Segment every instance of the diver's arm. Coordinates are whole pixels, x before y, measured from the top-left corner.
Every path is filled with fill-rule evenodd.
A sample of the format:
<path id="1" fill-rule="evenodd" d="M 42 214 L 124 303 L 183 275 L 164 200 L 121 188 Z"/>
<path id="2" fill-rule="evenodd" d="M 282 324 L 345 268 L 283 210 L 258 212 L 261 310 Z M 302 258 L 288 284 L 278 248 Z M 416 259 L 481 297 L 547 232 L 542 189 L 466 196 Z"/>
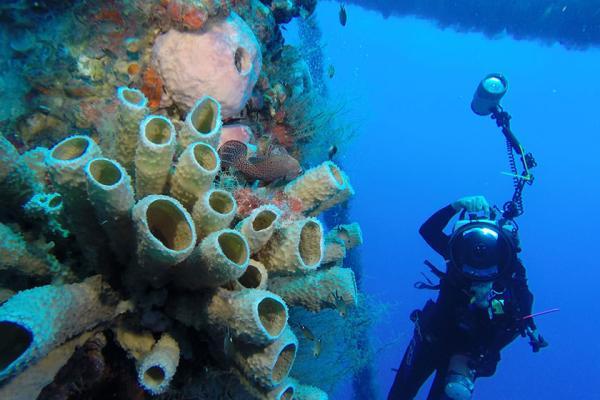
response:
<path id="1" fill-rule="evenodd" d="M 517 260 L 513 276 L 513 289 L 516 302 L 517 313 L 516 317 L 520 319 L 528 315 L 532 314 L 532 309 L 534 296 L 529 289 L 527 282 L 526 272 L 525 268 L 520 260 Z M 537 328 L 532 318 L 528 318 L 523 325 L 523 329 L 529 326 L 532 330 Z"/>
<path id="2" fill-rule="evenodd" d="M 448 258 L 448 250 L 449 236 L 444 233 L 443 230 L 449 222 L 458 212 L 452 205 L 448 205 L 435 213 L 424 222 L 424 224 L 420 227 L 419 232 L 430 247 L 445 258 Z"/>

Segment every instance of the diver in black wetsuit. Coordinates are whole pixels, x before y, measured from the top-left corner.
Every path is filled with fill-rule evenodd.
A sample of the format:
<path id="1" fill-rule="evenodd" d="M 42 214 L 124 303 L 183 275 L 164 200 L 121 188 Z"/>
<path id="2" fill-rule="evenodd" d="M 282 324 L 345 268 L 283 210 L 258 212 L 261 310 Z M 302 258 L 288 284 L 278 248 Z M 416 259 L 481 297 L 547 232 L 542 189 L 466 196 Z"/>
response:
<path id="1" fill-rule="evenodd" d="M 447 261 L 447 270 L 444 274 L 429 263 L 432 270 L 440 279 L 439 285 L 429 285 L 422 283 L 420 287 L 439 289 L 439 295 L 436 302 L 429 300 L 422 310 L 415 310 L 410 316 L 415 325 L 414 333 L 406 351 L 387 400 L 413 399 L 427 378 L 435 371 L 435 377 L 427 400 L 451 399 L 456 400 L 471 400 L 475 378 L 492 376 L 500 359 L 500 351 L 520 334 L 529 336 L 532 347 L 535 352 L 548 344 L 537 331 L 532 318 L 524 318 L 531 314 L 533 297 L 527 286 L 525 269 L 515 254 L 520 251 L 515 227 L 506 220 L 461 220 L 451 236 L 444 234 L 443 229 L 457 213 L 470 214 L 482 212 L 490 215 L 489 205 L 482 195 L 463 198 L 439 210 L 426 221 L 420 229 L 420 233 L 428 244 Z"/>

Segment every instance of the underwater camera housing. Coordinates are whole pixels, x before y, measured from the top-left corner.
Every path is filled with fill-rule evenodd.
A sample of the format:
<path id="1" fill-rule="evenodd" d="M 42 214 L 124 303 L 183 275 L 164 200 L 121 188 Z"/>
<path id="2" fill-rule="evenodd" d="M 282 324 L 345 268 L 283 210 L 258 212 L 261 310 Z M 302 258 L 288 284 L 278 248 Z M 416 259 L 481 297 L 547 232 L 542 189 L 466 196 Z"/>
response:
<path id="1" fill-rule="evenodd" d="M 512 221 L 504 218 L 495 219 L 495 215 L 487 216 L 480 216 L 472 214 L 467 215 L 463 212 L 454 227 L 449 244 L 451 266 L 460 275 L 470 281 L 489 282 L 497 279 L 509 271 L 513 265 L 518 251 L 517 225 Z"/>
<path id="2" fill-rule="evenodd" d="M 497 73 L 493 73 L 487 75 L 479 84 L 474 94 L 471 104 L 471 109 L 477 114 L 483 116 L 490 115 L 499 105 L 501 99 L 506 93 L 508 89 L 508 80 L 501 74 Z"/>

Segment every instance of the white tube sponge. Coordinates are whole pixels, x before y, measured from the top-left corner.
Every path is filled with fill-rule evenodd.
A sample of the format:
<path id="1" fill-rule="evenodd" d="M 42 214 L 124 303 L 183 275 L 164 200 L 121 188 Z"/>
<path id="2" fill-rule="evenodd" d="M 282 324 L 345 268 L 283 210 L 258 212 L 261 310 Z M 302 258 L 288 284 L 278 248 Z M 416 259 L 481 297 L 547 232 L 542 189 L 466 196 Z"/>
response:
<path id="1" fill-rule="evenodd" d="M 279 225 L 281 216 L 281 212 L 276 206 L 270 205 L 263 205 L 252 212 L 248 217 L 241 221 L 236 227 L 247 239 L 250 249 L 251 254 L 253 254 L 260 250 L 270 239 L 276 229 Z"/>
<path id="2" fill-rule="evenodd" d="M 287 184 L 284 190 L 291 197 L 299 199 L 302 203 L 302 208 L 305 213 L 310 214 L 324 203 L 329 204 L 348 188 L 341 171 L 337 165 L 329 160 L 317 166 L 308 170 L 303 174 Z"/>
<path id="3" fill-rule="evenodd" d="M 95 276 L 80 283 L 61 286 L 49 285 L 23 291 L 16 294 L 0 307 L 0 381 L 19 372 L 28 365 L 44 357 L 52 350 L 70 338 L 116 316 L 118 312 L 117 301 L 106 304 L 101 301 L 114 296 L 104 284 L 99 276 Z"/>
<path id="4" fill-rule="evenodd" d="M 202 142 L 207 143 L 216 148 L 218 144 L 222 127 L 221 110 L 221 106 L 217 100 L 209 96 L 203 96 L 196 102 L 187 115 L 184 123 L 179 133 L 179 137 L 178 141 L 181 148 L 186 148 L 191 144 L 197 142 Z"/>
<path id="5" fill-rule="evenodd" d="M 354 222 L 355 223 L 338 225 L 328 233 L 327 237 L 330 238 L 336 237 L 344 241 L 345 245 L 347 249 L 351 249 L 363 243 L 362 231 L 358 223 Z"/>
<path id="6" fill-rule="evenodd" d="M 302 384 L 292 377 L 287 380 L 293 385 L 295 390 L 294 395 L 294 400 L 328 400 L 329 398 L 328 394 L 324 391 L 316 387 Z"/>
<path id="7" fill-rule="evenodd" d="M 135 204 L 131 183 L 131 179 L 123 167 L 115 161 L 105 158 L 95 158 L 86 165 L 85 170 L 89 198 L 94 208 L 98 221 L 108 236 L 112 249 L 124 264 L 129 258 L 130 250 L 128 246 L 131 236 L 131 210 Z"/>
<path id="8" fill-rule="evenodd" d="M 334 267 L 329 269 L 317 271 L 300 277 L 278 277 L 270 279 L 269 284 L 269 289 L 283 298 L 289 306 L 301 306 L 311 311 L 318 312 L 325 308 L 336 308 L 342 303 L 353 306 L 357 305 L 357 290 L 354 273 L 350 268 Z"/>
<path id="9" fill-rule="evenodd" d="M 140 90 L 126 87 L 119 87 L 117 90 L 117 110 L 115 119 L 116 125 L 111 128 L 115 130 L 113 134 L 111 142 L 107 147 L 115 147 L 108 153 L 112 156 L 131 174 L 133 173 L 134 161 L 136 150 L 138 144 L 139 130 L 140 123 L 149 111 L 147 107 L 148 100 Z"/>
<path id="10" fill-rule="evenodd" d="M 194 250 L 186 262 L 176 268 L 175 283 L 181 287 L 192 289 L 221 286 L 240 277 L 245 271 L 249 262 L 249 252 L 248 245 L 245 239 L 239 232 L 229 229 L 225 229 L 213 233 L 206 237 Z"/>
<path id="11" fill-rule="evenodd" d="M 279 229 L 275 231 L 272 237 L 266 244 L 257 254 L 258 261 L 261 261 L 270 272 L 293 274 L 299 272 L 308 272 L 317 268 L 321 263 L 324 251 L 323 227 L 320 221 L 314 218 L 307 218 L 299 220 L 292 221 L 282 225 Z"/>
<path id="12" fill-rule="evenodd" d="M 178 159 L 174 172 L 171 178 L 171 185 L 170 192 L 172 196 L 176 198 L 190 211 L 201 195 L 201 194 L 209 190 L 213 182 L 215 177 L 220 170 L 220 159 L 215 149 L 206 143 L 196 142 L 188 146 Z"/>
<path id="13" fill-rule="evenodd" d="M 182 262 L 192 253 L 196 242 L 196 231 L 190 215 L 176 199 L 162 195 L 150 195 L 139 201 L 132 210 L 132 217 L 136 235 L 138 271 L 142 277 L 150 281 L 153 286 L 160 286 L 167 283 L 170 273 L 169 267 Z"/>
<path id="14" fill-rule="evenodd" d="M 239 291 L 231 291 L 219 288 L 213 293 L 206 295 L 193 294 L 186 296 L 179 296 L 169 307 L 170 313 L 181 322 L 198 330 L 203 330 L 227 332 L 236 340 L 257 345 L 266 345 L 278 339 L 287 325 L 288 311 L 286 304 L 279 296 L 265 290 L 251 289 L 246 289 Z"/>
<path id="15" fill-rule="evenodd" d="M 213 232 L 226 228 L 228 228 L 236 214 L 237 210 L 237 204 L 235 199 L 230 192 L 219 189 L 211 189 L 200 196 L 193 208 L 192 215 L 199 238 L 203 238 Z"/>
<path id="16" fill-rule="evenodd" d="M 157 395 L 163 393 L 167 390 L 172 379 L 176 372 L 180 357 L 180 349 L 178 344 L 169 334 L 163 334 L 160 340 L 155 344 L 150 352 L 141 358 L 137 365 L 138 381 L 141 387 L 152 395 Z"/>
<path id="17" fill-rule="evenodd" d="M 238 342 L 234 342 L 233 346 L 232 357 L 234 361 L 242 371 L 245 377 L 257 384 L 268 389 L 272 388 L 280 384 L 287 378 L 295 360 L 298 344 L 298 340 L 288 325 L 279 338 L 272 343 L 264 347 L 257 346 Z"/>
<path id="18" fill-rule="evenodd" d="M 166 185 L 175 151 L 176 141 L 176 135 L 174 126 L 168 118 L 158 115 L 149 115 L 140 123 L 139 130 L 139 138 L 135 155 L 135 181 L 136 197 L 139 199 L 151 194 L 162 194 Z"/>
<path id="19" fill-rule="evenodd" d="M 254 289 L 266 289 L 268 281 L 268 272 L 264 265 L 260 262 L 252 259 L 251 258 L 245 272 L 235 281 L 230 283 L 233 290 Z"/>

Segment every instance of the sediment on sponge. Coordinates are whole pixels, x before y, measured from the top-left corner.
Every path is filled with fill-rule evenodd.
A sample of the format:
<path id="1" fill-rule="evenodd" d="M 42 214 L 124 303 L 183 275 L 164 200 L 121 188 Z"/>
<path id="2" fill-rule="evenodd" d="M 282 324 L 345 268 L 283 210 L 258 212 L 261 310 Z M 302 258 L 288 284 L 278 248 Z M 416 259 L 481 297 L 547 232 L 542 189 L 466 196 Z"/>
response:
<path id="1" fill-rule="evenodd" d="M 198 142 L 189 145 L 183 152 L 179 158 L 175 167 L 175 171 L 171 178 L 170 194 L 176 198 L 190 211 L 202 194 L 209 190 L 216 176 L 220 169 L 220 159 L 215 149 L 206 143 Z"/>
<path id="2" fill-rule="evenodd" d="M 143 356 L 139 361 L 137 365 L 138 381 L 141 387 L 152 395 L 157 395 L 163 393 L 167 390 L 179 364 L 180 353 L 179 344 L 170 335 L 165 333 L 161 338 L 153 347 L 151 351 Z"/>
<path id="3" fill-rule="evenodd" d="M 317 312 L 325 308 L 334 308 L 338 307 L 340 302 L 353 306 L 357 304 L 357 295 L 358 295 L 354 273 L 350 268 L 336 267 L 332 268 L 313 272 L 304 276 L 296 277 L 274 277 L 269 280 L 269 290 L 280 295 L 286 302 L 289 306 L 301 306 L 309 310 Z"/>
<path id="4" fill-rule="evenodd" d="M 137 257 L 137 264 L 136 271 L 142 280 L 146 280 L 156 287 L 161 286 L 167 283 L 171 274 L 170 267 L 183 261 L 192 253 L 196 242 L 196 231 L 190 215 L 176 199 L 162 195 L 150 195 L 137 202 L 132 211 L 132 217 L 136 235 Z"/>
<path id="5" fill-rule="evenodd" d="M 217 100 L 209 96 L 205 96 L 198 99 L 186 116 L 185 122 L 179 133 L 179 138 L 178 142 L 181 148 L 185 148 L 195 142 L 204 142 L 216 148 L 218 144 L 222 126 L 221 106 Z"/>
<path id="6" fill-rule="evenodd" d="M 220 288 L 210 293 L 185 295 L 177 297 L 169 306 L 170 313 L 179 321 L 198 330 L 203 330 L 211 332 L 227 332 L 232 338 L 242 342 L 258 345 L 266 345 L 275 341 L 281 336 L 287 324 L 288 312 L 287 306 L 279 296 L 265 290 L 251 289 L 232 291 Z"/>
<path id="7" fill-rule="evenodd" d="M 235 199 L 232 194 L 224 190 L 218 189 L 211 189 L 201 195 L 193 208 L 192 215 L 199 238 L 203 238 L 213 232 L 229 227 L 236 214 L 237 208 L 237 204 Z"/>
<path id="8" fill-rule="evenodd" d="M 272 205 L 264 205 L 254 210 L 248 217 L 241 221 L 236 227 L 247 239 L 252 254 L 258 252 L 271 238 L 274 232 L 279 225 L 281 216 L 281 211 L 276 207 Z"/>
<path id="9" fill-rule="evenodd" d="M 299 220 L 288 222 L 275 231 L 271 238 L 257 254 L 258 260 L 262 262 L 270 273 L 291 274 L 299 272 L 305 273 L 316 269 L 320 264 L 322 260 L 324 247 L 323 230 L 322 224 L 316 218 L 307 218 Z"/>
<path id="10" fill-rule="evenodd" d="M 151 194 L 162 194 L 166 185 L 176 145 L 176 137 L 175 128 L 170 120 L 164 116 L 154 115 L 149 115 L 142 120 L 139 127 L 139 136 L 134 159 L 135 171 L 135 180 L 136 198 L 142 198 Z"/>
<path id="11" fill-rule="evenodd" d="M 103 284 L 99 275 L 80 283 L 60 286 L 44 286 L 19 292 L 0 307 L 0 381 L 5 379 L 21 371 L 28 365 L 47 355 L 50 351 L 70 338 L 116 316 L 118 306 L 114 303 L 104 304 L 101 299 L 112 297 L 107 293 L 111 291 Z"/>
<path id="12" fill-rule="evenodd" d="M 217 287 L 239 278 L 245 271 L 249 262 L 249 251 L 247 241 L 239 232 L 229 229 L 225 229 L 212 233 L 205 238 L 194 250 L 188 260 L 176 268 L 175 282 L 178 286 L 189 289 L 197 289 L 209 287 Z"/>

